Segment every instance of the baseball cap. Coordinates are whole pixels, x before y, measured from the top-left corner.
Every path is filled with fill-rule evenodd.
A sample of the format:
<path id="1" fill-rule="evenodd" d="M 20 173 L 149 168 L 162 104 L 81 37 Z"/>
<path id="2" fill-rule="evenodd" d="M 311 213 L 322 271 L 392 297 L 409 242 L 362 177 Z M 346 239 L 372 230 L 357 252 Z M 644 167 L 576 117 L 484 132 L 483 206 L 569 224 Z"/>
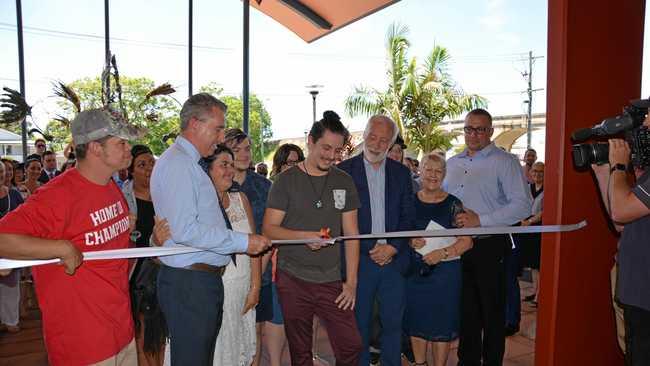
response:
<path id="1" fill-rule="evenodd" d="M 105 108 L 100 109 L 91 109 L 78 113 L 71 123 L 71 132 L 74 144 L 84 144 L 109 136 L 113 136 L 128 140 L 134 140 L 143 137 L 146 132 L 146 129 L 130 125 L 123 120 L 118 113 Z"/>

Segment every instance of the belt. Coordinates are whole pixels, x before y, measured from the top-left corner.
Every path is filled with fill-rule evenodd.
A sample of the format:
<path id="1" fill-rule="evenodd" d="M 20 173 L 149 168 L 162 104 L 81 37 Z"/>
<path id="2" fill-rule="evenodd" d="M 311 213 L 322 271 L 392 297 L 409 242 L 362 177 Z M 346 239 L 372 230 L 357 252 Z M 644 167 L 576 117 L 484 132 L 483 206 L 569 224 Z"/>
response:
<path id="1" fill-rule="evenodd" d="M 216 266 L 203 263 L 194 263 L 194 264 L 184 267 L 182 269 L 197 271 L 212 273 L 221 276 L 225 273 L 226 268 L 225 264 L 224 266 Z"/>

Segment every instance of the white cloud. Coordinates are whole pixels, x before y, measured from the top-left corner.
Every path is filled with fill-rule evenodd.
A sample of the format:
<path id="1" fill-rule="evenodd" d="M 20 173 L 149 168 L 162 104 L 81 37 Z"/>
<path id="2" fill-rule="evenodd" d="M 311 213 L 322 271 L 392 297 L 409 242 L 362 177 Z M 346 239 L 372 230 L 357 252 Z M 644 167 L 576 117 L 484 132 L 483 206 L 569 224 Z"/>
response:
<path id="1" fill-rule="evenodd" d="M 505 13 L 505 0 L 487 0 L 485 13 L 479 17 L 479 23 L 489 30 L 496 31 L 502 29 L 506 22 Z"/>

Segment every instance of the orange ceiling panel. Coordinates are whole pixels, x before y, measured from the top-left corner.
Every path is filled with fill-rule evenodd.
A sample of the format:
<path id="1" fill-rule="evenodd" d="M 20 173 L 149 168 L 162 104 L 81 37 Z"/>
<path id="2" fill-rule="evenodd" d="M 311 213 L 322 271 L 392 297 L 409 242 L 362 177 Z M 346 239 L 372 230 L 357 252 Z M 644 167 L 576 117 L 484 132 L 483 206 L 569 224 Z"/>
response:
<path id="1" fill-rule="evenodd" d="M 332 32 L 399 1 L 400 0 L 260 0 L 250 0 L 250 5 L 277 21 L 293 32 L 308 43 L 312 42 Z"/>

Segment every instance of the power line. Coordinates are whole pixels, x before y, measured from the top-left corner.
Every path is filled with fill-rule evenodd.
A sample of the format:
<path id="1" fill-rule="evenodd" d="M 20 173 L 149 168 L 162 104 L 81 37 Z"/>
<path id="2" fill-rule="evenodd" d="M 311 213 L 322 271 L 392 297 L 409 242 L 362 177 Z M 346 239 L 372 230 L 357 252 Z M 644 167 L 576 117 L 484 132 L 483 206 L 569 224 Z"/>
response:
<path id="1" fill-rule="evenodd" d="M 452 57 L 450 63 L 496 63 L 501 62 L 524 61 L 527 53 L 506 53 L 508 54 L 485 55 L 471 55 Z M 99 41 L 104 41 L 104 37 L 100 35 L 85 33 L 63 31 L 51 29 L 35 27 L 24 27 L 24 32 L 36 35 L 57 37 L 80 40 Z M 344 59 L 361 59 L 381 61 L 386 61 L 384 56 L 344 54 L 318 53 L 288 52 L 287 55 L 292 56 L 315 58 Z M 150 41 L 133 39 L 116 37 L 110 37 L 111 40 L 122 43 L 140 45 L 147 45 L 155 47 L 179 49 L 177 48 L 187 48 L 187 44 L 182 43 Z M 223 52 L 232 52 L 236 49 L 229 47 L 221 47 L 194 45 L 193 49 Z M 16 26 L 10 23 L 0 22 L 0 30 L 9 31 L 16 31 Z"/>
<path id="2" fill-rule="evenodd" d="M 50 36 L 81 40 L 99 41 L 104 42 L 104 37 L 99 35 L 93 34 L 63 31 L 34 27 L 24 27 L 24 32 L 37 35 Z M 156 47 L 171 48 L 187 48 L 187 44 L 168 42 L 162 42 L 139 40 L 115 37 L 110 37 L 111 40 L 128 44 L 143 45 L 148 45 Z M 195 45 L 192 48 L 212 51 L 229 52 L 234 51 L 234 48 L 219 47 Z M 16 26 L 9 23 L 0 22 L 0 30 L 9 31 L 16 31 Z"/>

